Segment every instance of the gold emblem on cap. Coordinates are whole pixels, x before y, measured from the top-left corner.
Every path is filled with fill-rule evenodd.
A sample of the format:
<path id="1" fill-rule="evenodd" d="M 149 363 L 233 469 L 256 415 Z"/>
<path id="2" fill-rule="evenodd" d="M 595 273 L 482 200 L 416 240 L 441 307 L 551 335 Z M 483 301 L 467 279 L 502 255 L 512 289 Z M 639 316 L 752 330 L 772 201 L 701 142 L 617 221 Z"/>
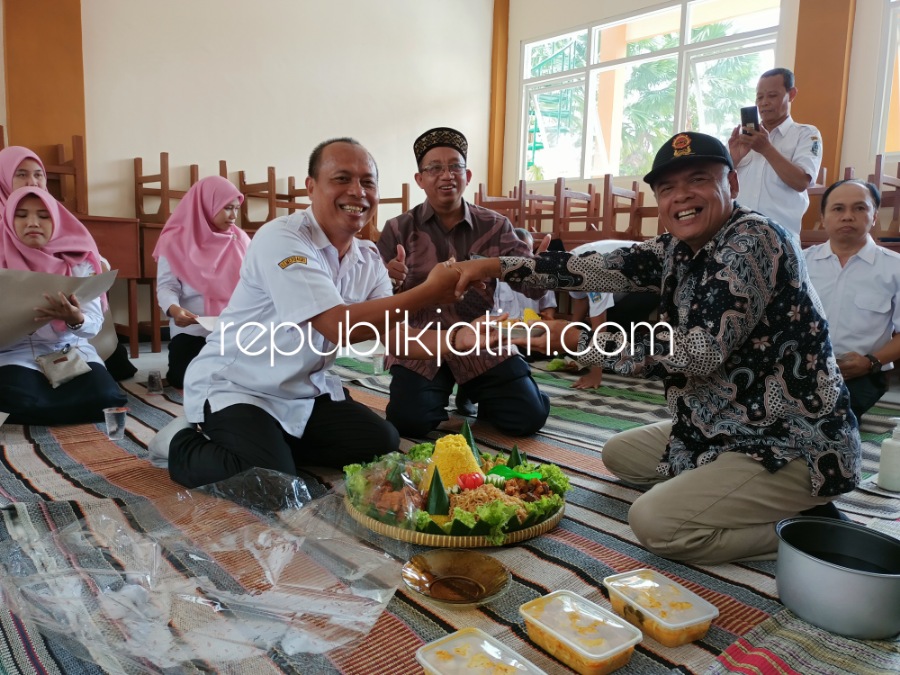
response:
<path id="1" fill-rule="evenodd" d="M 693 152 L 691 148 L 691 138 L 686 134 L 679 134 L 672 140 L 672 146 L 674 150 L 674 157 L 678 157 L 692 154 Z"/>

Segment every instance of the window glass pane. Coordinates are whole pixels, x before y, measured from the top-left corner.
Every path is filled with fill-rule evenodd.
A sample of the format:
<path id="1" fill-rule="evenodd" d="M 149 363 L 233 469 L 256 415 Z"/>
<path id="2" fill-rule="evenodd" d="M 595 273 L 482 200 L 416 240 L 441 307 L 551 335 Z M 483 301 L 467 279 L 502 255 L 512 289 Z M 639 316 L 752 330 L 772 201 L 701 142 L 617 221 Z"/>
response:
<path id="1" fill-rule="evenodd" d="M 582 68 L 586 65 L 587 29 L 556 37 L 540 42 L 526 44 L 524 63 L 525 67 L 524 78 L 528 79 L 558 73 L 577 68 Z"/>
<path id="2" fill-rule="evenodd" d="M 588 148 L 586 174 L 590 177 L 598 177 L 608 172 L 616 175 L 641 176 L 650 170 L 655 152 L 663 142 L 674 134 L 675 106 L 676 102 L 677 56 L 650 60 L 593 72 L 591 78 L 591 94 L 588 121 Z"/>
<path id="3" fill-rule="evenodd" d="M 581 177 L 581 155 L 584 113 L 584 88 L 583 81 L 574 86 L 550 86 L 529 88 L 526 102 L 528 114 L 526 120 L 525 177 L 530 180 L 554 179 L 559 176 L 570 177 Z"/>
<path id="4" fill-rule="evenodd" d="M 755 105 L 756 86 L 761 73 L 774 67 L 774 46 L 768 45 L 756 51 L 734 55 L 721 54 L 716 57 L 696 57 L 690 62 L 689 75 L 688 111 L 684 129 L 702 132 L 719 138 L 724 141 L 729 137 L 734 127 L 740 123 L 740 107 Z"/>
<path id="5" fill-rule="evenodd" d="M 780 15 L 780 0 L 753 0 L 753 2 L 742 2 L 734 0 L 699 0 L 689 4 L 689 23 L 691 31 L 690 41 L 693 43 L 760 29 L 778 26 Z"/>
<path id="6" fill-rule="evenodd" d="M 669 9 L 644 15 L 628 21 L 613 25 L 594 28 L 595 63 L 599 63 L 676 47 L 679 43 L 681 7 Z"/>

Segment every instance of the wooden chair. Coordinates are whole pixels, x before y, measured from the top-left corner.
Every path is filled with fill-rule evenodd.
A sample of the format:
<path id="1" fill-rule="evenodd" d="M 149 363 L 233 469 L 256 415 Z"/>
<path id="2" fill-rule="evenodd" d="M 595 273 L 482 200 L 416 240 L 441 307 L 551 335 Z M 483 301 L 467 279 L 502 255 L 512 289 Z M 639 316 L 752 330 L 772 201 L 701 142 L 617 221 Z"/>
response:
<path id="1" fill-rule="evenodd" d="M 822 195 L 828 187 L 827 176 L 827 168 L 823 166 L 820 169 L 815 183 L 807 188 L 807 193 L 810 199 L 809 206 L 806 213 L 815 215 L 810 217 L 813 222 L 812 230 L 820 230 L 823 226 L 822 222 L 820 204 Z M 810 228 L 802 228 L 801 235 L 806 230 Z M 801 236 L 801 245 L 803 244 L 803 236 Z"/>
<path id="2" fill-rule="evenodd" d="M 359 234 L 361 238 L 376 242 L 380 236 L 380 232 L 378 216 L 379 206 L 397 204 L 400 206 L 400 214 L 406 213 L 409 209 L 409 197 L 410 187 L 409 183 L 401 183 L 401 195 L 397 197 L 381 197 L 378 204 L 375 208 L 371 218 L 367 224 Z"/>
<path id="3" fill-rule="evenodd" d="M 249 232 L 254 231 L 267 222 L 273 220 L 276 216 L 276 203 L 277 198 L 275 168 L 271 166 L 267 168 L 266 180 L 255 183 L 247 183 L 245 171 L 238 171 L 238 189 L 245 196 L 241 206 L 241 217 L 242 228 Z M 255 221 L 250 219 L 250 206 L 251 200 L 264 200 L 267 208 L 267 213 L 264 219 Z"/>
<path id="4" fill-rule="evenodd" d="M 554 197 L 553 233 L 570 232 L 572 223 L 584 223 L 583 231 L 599 231 L 601 220 L 601 201 L 592 182 L 588 184 L 588 192 L 581 192 L 570 189 L 565 186 L 565 178 L 559 177 L 555 185 Z"/>
<path id="5" fill-rule="evenodd" d="M 172 201 L 182 199 L 190 188 L 199 180 L 199 168 L 197 164 L 189 166 L 189 185 L 187 189 L 173 189 L 170 182 L 169 165 L 169 157 L 167 152 L 160 152 L 160 171 L 156 174 L 143 174 L 143 158 L 134 158 L 135 201 L 135 213 L 139 223 L 139 244 L 141 275 L 136 283 L 149 286 L 150 292 L 150 315 L 149 330 L 151 341 L 151 351 L 156 353 L 161 351 L 161 331 L 162 327 L 161 312 L 158 306 L 156 282 L 157 272 L 157 263 L 152 254 L 155 248 L 162 230 L 172 211 Z M 145 200 L 149 198 L 157 198 L 160 202 L 155 212 L 148 211 Z M 140 328 L 129 326 L 129 340 Z M 159 187 L 148 187 L 158 183 Z"/>
<path id="6" fill-rule="evenodd" d="M 523 222 L 517 227 L 522 227 L 535 234 L 546 234 L 552 232 L 554 228 L 554 220 L 556 196 L 539 193 L 530 190 L 525 193 L 526 181 L 520 181 L 518 188 L 514 189 L 514 194 L 522 193 L 522 198 L 524 202 L 524 212 Z"/>
<path id="7" fill-rule="evenodd" d="M 643 216 L 639 211 L 643 202 L 643 198 L 638 181 L 633 181 L 631 189 L 618 187 L 613 184 L 613 176 L 605 173 L 602 200 L 601 229 L 603 233 L 603 238 L 614 238 L 639 240 L 643 238 L 640 233 L 640 229 L 633 231 L 634 227 L 639 226 Z M 628 224 L 626 230 L 618 230 L 617 225 L 619 214 L 628 214 Z"/>
<path id="8" fill-rule="evenodd" d="M 83 215 L 78 217 L 90 232 L 96 242 L 100 254 L 108 260 L 111 269 L 117 270 L 117 278 L 127 281 L 127 295 L 128 321 L 126 325 L 116 324 L 116 332 L 128 338 L 131 358 L 137 358 L 139 353 L 139 328 L 137 286 L 142 277 L 140 246 L 140 232 L 138 219 L 105 217 Z M 159 311 L 153 313 L 159 322 Z M 155 350 L 160 351 L 161 347 Z"/>
<path id="9" fill-rule="evenodd" d="M 484 184 L 480 183 L 476 193 L 474 203 L 485 208 L 495 211 L 507 217 L 514 227 L 526 227 L 525 220 L 526 213 L 525 198 L 525 181 L 522 180 L 512 196 L 505 197 L 493 196 L 487 196 Z"/>
<path id="10" fill-rule="evenodd" d="M 141 157 L 134 158 L 135 206 L 135 215 L 142 224 L 156 224 L 165 225 L 172 212 L 172 200 L 178 200 L 185 196 L 188 190 L 179 190 L 171 188 L 169 170 L 169 157 L 167 152 L 160 152 L 160 172 L 155 174 L 143 174 L 143 161 Z M 197 164 L 189 166 L 189 187 L 193 186 L 199 179 L 199 168 Z M 145 203 L 146 198 L 159 198 L 159 206 L 155 212 L 148 212 Z M 147 187 L 155 183 L 159 183 L 159 187 Z"/>
<path id="11" fill-rule="evenodd" d="M 79 217 L 88 215 L 87 167 L 84 136 L 74 135 L 72 139 L 72 158 L 67 160 L 65 146 L 61 144 L 56 145 L 56 162 L 44 164 L 47 177 L 48 190 L 71 212 Z"/>
<path id="12" fill-rule="evenodd" d="M 884 155 L 878 154 L 875 161 L 875 173 L 868 175 L 868 180 L 876 186 L 882 193 L 882 209 L 891 208 L 891 219 L 889 225 L 881 228 L 881 236 L 896 237 L 900 234 L 900 163 L 897 169 L 897 176 L 891 176 L 884 173 Z"/>
<path id="13" fill-rule="evenodd" d="M 645 205 L 644 201 L 646 197 L 645 193 L 638 189 L 638 199 L 636 204 L 629 214 L 629 224 L 624 236 L 618 238 L 640 241 L 644 239 L 651 238 L 655 235 L 643 235 L 643 223 L 644 219 L 653 219 L 656 223 L 655 232 L 657 236 L 664 233 L 665 229 L 661 224 L 659 218 L 659 209 L 657 205 Z"/>

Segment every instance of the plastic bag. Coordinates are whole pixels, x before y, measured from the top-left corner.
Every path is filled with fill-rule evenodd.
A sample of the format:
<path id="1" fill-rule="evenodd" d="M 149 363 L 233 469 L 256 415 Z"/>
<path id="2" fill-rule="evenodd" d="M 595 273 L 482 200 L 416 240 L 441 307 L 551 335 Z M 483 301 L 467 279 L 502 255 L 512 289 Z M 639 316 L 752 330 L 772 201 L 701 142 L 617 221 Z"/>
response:
<path id="1" fill-rule="evenodd" d="M 12 539 L 0 544 L 0 585 L 10 609 L 76 655 L 111 672 L 176 670 L 200 661 L 215 669 L 264 656 L 273 648 L 289 655 L 322 653 L 352 647 L 365 638 L 391 598 L 399 581 L 400 562 L 367 541 L 364 532 L 344 515 L 343 495 L 331 492 L 313 501 L 303 480 L 258 468 L 209 487 L 184 491 L 156 503 L 142 501 L 124 507 L 111 499 L 76 505 L 83 516 L 69 526 L 44 536 L 32 536 L 41 517 L 39 504 L 12 504 L 2 514 Z"/>

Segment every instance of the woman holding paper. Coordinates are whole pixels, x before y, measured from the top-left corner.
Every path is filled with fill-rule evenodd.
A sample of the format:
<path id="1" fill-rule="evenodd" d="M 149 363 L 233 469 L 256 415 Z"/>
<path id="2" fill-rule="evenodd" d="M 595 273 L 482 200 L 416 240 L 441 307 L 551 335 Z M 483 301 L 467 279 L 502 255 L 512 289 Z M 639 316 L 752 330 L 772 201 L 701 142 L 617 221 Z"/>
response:
<path id="1" fill-rule="evenodd" d="M 238 282 L 241 264 L 249 244 L 249 236 L 234 224 L 244 196 L 226 179 L 216 175 L 201 180 L 191 187 L 165 224 L 153 254 L 158 263 L 157 274 L 157 291 L 159 307 L 170 317 L 170 335 L 167 379 L 170 385 L 182 389 L 186 369 L 205 344 L 209 331 L 197 323 L 198 316 L 218 316 L 227 304 Z"/>
<path id="2" fill-rule="evenodd" d="M 37 330 L 12 344 L 0 345 L 0 412 L 9 413 L 8 423 L 50 425 L 103 421 L 103 408 L 125 405 L 126 398 L 104 366 L 102 361 L 88 341 L 100 330 L 103 320 L 103 297 L 82 304 L 75 295 L 44 293 L 45 304 L 34 309 Z M 61 219 L 59 205 L 50 193 L 37 187 L 23 187 L 12 192 L 6 200 L 0 238 L 0 268 L 85 278 L 101 272 L 100 258 L 95 242 L 85 227 L 75 219 Z M 37 361 L 41 356 L 63 351 L 75 358 L 75 353 L 86 365 L 85 372 L 63 383 L 51 381 Z"/>
<path id="3" fill-rule="evenodd" d="M 4 206 L 9 195 L 15 190 L 22 187 L 34 187 L 47 191 L 47 176 L 42 162 L 36 153 L 23 146 L 10 146 L 0 150 L 0 222 L 4 217 Z M 114 343 L 115 347 L 110 347 L 111 353 L 104 353 L 105 364 L 111 375 L 118 381 L 129 379 L 138 371 L 130 361 L 123 345 L 117 344 L 112 319 L 108 314 L 105 318 L 106 325 L 104 332 L 108 331 L 108 335 L 100 340 Z M 65 207 L 59 205 L 60 220 L 66 223 L 71 220 L 81 224 Z M 109 268 L 105 260 L 101 257 L 105 271 Z"/>

